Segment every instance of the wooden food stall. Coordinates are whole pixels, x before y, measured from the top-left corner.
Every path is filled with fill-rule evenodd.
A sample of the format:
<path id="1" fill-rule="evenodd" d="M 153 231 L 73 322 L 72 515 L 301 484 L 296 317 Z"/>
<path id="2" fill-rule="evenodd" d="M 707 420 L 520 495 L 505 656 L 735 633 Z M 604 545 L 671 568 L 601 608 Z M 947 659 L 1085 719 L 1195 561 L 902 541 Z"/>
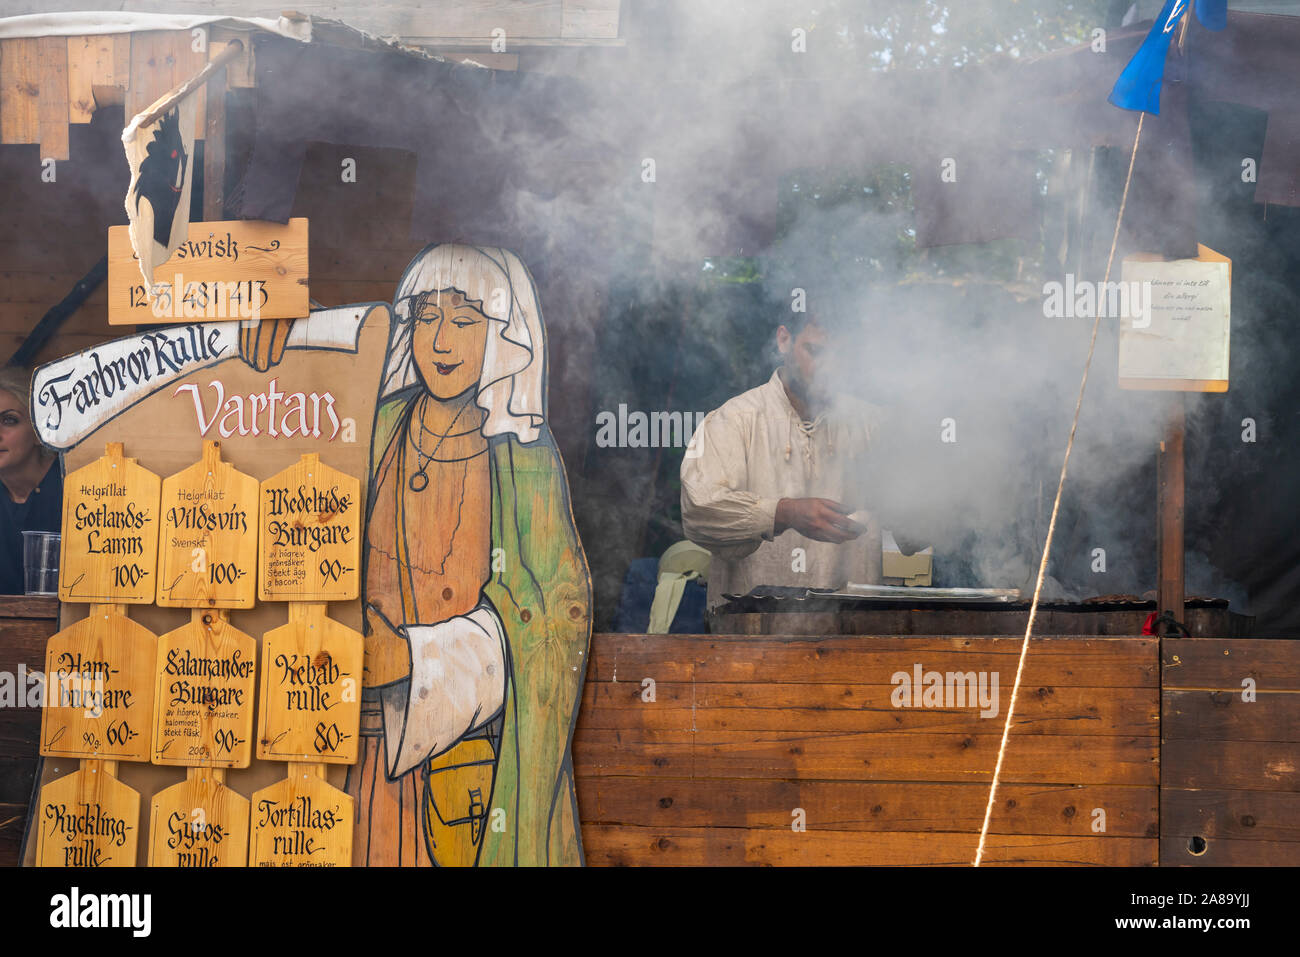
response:
<path id="1" fill-rule="evenodd" d="M 599 450 L 600 389 L 633 390 L 665 327 L 653 315 L 636 350 L 615 335 L 637 301 L 606 274 L 611 249 L 660 275 L 700 266 L 671 226 L 710 180 L 646 201 L 646 159 L 586 121 L 585 71 L 645 37 L 672 44 L 613 0 L 504 4 L 465 0 L 433 13 L 420 34 L 383 3 L 352 28 L 296 14 L 265 22 L 261 8 L 180 24 L 139 15 L 106 33 L 0 34 L 0 177 L 30 183 L 2 211 L 24 238 L 0 240 L 0 336 L 15 364 L 36 367 L 30 399 L 38 438 L 61 454 L 67 479 L 60 598 L 0 598 L 0 674 L 45 674 L 44 709 L 19 681 L 0 715 L 0 865 L 357 866 L 396 864 L 941 865 L 997 864 L 1142 866 L 1300 863 L 1294 811 L 1300 806 L 1300 641 L 1263 638 L 1225 597 L 1184 597 L 1182 430 L 1171 431 L 1160 461 L 1156 594 L 1039 602 L 1006 747 L 1002 735 L 1030 617 L 1029 594 L 996 605 L 823 596 L 734 598 L 712 615 L 710 634 L 615 633 L 610 612 L 629 561 L 653 550 L 654 507 L 678 496 L 681 448 Z M 183 100 L 195 126 L 179 138 L 190 210 L 172 200 L 173 231 L 129 221 L 122 204 L 142 174 L 123 157 L 122 128 L 163 123 Z M 726 250 L 772 236 L 749 225 L 691 237 Z M 705 294 L 692 286 L 688 308 L 660 304 L 684 342 Z M 796 167 L 806 146 L 783 143 L 764 176 Z M 497 137 L 514 124 L 544 162 Z M 807 150 L 828 157 L 843 144 L 811 138 Z M 657 406 L 681 402 L 671 376 Z M 693 358 L 678 341 L 673 376 Z M 1163 611 L 1186 637 L 1149 621 Z M 350 95 L 320 96 L 332 81 Z"/>

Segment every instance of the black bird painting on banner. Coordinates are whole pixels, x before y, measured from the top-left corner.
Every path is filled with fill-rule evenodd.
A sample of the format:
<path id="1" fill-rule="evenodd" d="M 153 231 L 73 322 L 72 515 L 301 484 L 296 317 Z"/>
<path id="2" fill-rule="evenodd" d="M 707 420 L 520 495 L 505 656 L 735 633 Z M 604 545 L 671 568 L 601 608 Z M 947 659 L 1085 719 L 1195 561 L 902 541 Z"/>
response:
<path id="1" fill-rule="evenodd" d="M 154 269 L 166 261 L 187 235 L 193 172 L 195 105 L 192 97 L 182 100 L 147 127 L 140 122 L 160 104 L 155 103 L 132 121 L 123 132 L 123 142 L 132 174 L 126 201 L 132 243 L 148 288 L 152 293 Z"/>

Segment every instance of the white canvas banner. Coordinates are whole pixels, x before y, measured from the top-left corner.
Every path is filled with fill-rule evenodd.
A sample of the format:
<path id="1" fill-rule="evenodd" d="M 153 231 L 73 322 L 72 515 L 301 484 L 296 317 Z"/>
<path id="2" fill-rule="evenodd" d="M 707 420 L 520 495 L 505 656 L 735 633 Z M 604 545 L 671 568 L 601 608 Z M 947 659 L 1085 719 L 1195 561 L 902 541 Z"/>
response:
<path id="1" fill-rule="evenodd" d="M 141 122 L 173 95 L 169 92 L 131 120 L 121 135 L 131 174 L 125 205 L 129 220 L 130 237 L 144 277 L 146 290 L 152 295 L 154 269 L 166 261 L 187 236 L 193 177 L 196 110 L 196 98 L 188 95 L 147 127 Z"/>
<path id="2" fill-rule="evenodd" d="M 97 345 L 39 367 L 34 373 L 31 396 L 32 417 L 39 439 L 48 447 L 62 451 L 70 449 L 107 422 L 144 399 L 198 371 L 240 356 L 240 321 L 224 321 L 172 326 L 152 329 Z M 356 353 L 362 325 L 373 309 L 387 310 L 387 303 L 372 303 L 315 311 L 309 316 L 295 321 L 286 343 L 286 349 L 325 350 Z"/>

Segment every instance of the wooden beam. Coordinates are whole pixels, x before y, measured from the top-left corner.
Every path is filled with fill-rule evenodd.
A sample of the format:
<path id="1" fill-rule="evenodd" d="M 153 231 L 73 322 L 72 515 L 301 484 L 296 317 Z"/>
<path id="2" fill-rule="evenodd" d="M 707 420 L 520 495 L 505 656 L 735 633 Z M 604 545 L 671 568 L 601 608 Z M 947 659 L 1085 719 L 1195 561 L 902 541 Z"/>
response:
<path id="1" fill-rule="evenodd" d="M 214 60 L 232 40 L 240 39 L 243 49 L 239 56 L 227 64 L 225 83 L 227 89 L 251 88 L 255 85 L 254 60 L 254 47 L 249 32 L 220 27 L 214 25 L 211 29 L 209 44 L 209 57 Z"/>
<path id="2" fill-rule="evenodd" d="M 459 51 L 451 50 L 431 50 L 430 52 L 452 62 L 498 70 L 514 71 L 518 69 L 518 54 L 469 51 L 463 49 Z"/>
<path id="3" fill-rule="evenodd" d="M 115 74 L 117 37 L 112 36 L 74 36 L 66 38 L 66 53 L 68 64 L 68 93 L 69 123 L 89 123 L 97 106 L 95 88 L 100 87 L 115 87 L 120 83 L 124 93 L 126 81 L 125 74 L 119 77 Z"/>
<path id="4" fill-rule="evenodd" d="M 226 140 L 225 102 L 227 86 L 227 71 L 218 71 L 208 82 L 206 121 L 200 132 L 204 141 L 203 218 L 207 221 L 224 221 L 224 187 Z M 209 46 L 210 55 L 215 61 L 224 54 L 230 45 L 225 43 L 214 43 Z"/>
<path id="5" fill-rule="evenodd" d="M 37 38 L 14 38 L 0 41 L 0 142 L 7 144 L 31 144 L 39 142 L 38 92 L 39 86 Z"/>
<path id="6" fill-rule="evenodd" d="M 57 332 L 62 323 L 84 303 L 91 293 L 106 280 L 108 269 L 108 258 L 106 254 L 73 288 L 64 299 L 46 313 L 8 361 L 9 366 L 27 367 L 45 345 Z"/>
<path id="7" fill-rule="evenodd" d="M 41 159 L 69 160 L 69 87 L 67 45 L 65 37 L 40 37 L 38 41 L 38 73 L 39 95 L 37 107 Z"/>
<path id="8" fill-rule="evenodd" d="M 1158 509 L 1157 530 L 1158 552 L 1158 582 L 1157 612 L 1161 615 L 1168 612 L 1181 623 L 1185 613 L 1184 562 L 1185 463 L 1184 450 L 1185 420 L 1185 404 L 1183 392 L 1172 394 L 1166 439 L 1161 443 L 1157 461 L 1158 471 Z"/>
<path id="9" fill-rule="evenodd" d="M 619 37 L 619 25 L 620 0 L 563 0 L 562 28 L 561 33 L 563 38 L 607 39 Z"/>
<path id="10" fill-rule="evenodd" d="M 112 36 L 113 52 L 112 83 L 104 85 L 94 85 L 93 90 L 97 107 L 112 105 L 125 105 L 130 79 L 130 64 L 131 34 L 120 34 Z"/>

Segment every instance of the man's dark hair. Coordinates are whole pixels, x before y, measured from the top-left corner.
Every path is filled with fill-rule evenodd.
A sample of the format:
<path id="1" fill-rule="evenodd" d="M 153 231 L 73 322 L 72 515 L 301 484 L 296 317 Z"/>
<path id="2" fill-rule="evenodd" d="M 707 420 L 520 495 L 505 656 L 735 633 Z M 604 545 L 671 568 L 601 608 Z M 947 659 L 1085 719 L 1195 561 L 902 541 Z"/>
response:
<path id="1" fill-rule="evenodd" d="M 791 307 L 791 300 L 787 299 L 778 306 L 778 316 L 776 328 L 783 324 L 794 338 L 809 324 L 817 326 L 829 335 L 836 336 L 853 331 L 859 324 L 858 308 L 852 297 L 830 293 L 818 294 L 811 290 L 806 293 L 804 305 L 805 311 L 794 311 Z"/>

